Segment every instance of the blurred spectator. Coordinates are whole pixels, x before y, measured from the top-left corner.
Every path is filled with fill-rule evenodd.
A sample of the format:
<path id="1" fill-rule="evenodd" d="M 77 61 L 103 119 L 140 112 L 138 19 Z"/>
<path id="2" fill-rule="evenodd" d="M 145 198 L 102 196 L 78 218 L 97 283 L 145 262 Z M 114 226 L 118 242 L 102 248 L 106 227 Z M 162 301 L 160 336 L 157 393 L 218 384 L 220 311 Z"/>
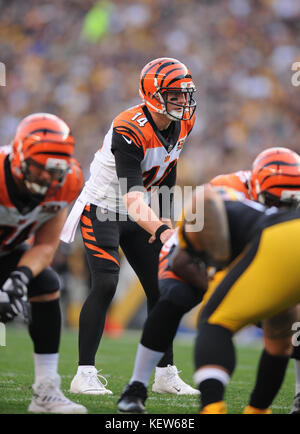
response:
<path id="1" fill-rule="evenodd" d="M 72 126 L 77 145 L 76 155 L 87 178 L 90 163 L 108 128 L 112 118 L 124 108 L 138 103 L 137 86 L 140 69 L 151 59 L 164 56 L 179 58 L 191 68 L 198 91 L 196 96 L 198 104 L 196 125 L 179 164 L 178 182 L 183 185 L 194 185 L 207 181 L 219 173 L 249 168 L 255 156 L 266 147 L 285 146 L 300 152 L 300 88 L 291 85 L 292 64 L 300 60 L 300 3 L 295 0 L 72 0 L 59 1 L 29 0 L 25 2 L 0 0 L 0 44 L 1 60 L 6 66 L 6 87 L 1 87 L 0 122 L 0 145 L 9 144 L 18 121 L 29 113 L 41 111 L 52 112 L 66 120 Z"/>
<path id="2" fill-rule="evenodd" d="M 0 124 L 1 144 L 9 143 L 18 120 L 30 112 L 49 111 L 65 118 L 72 125 L 77 143 L 77 155 L 86 174 L 93 154 L 101 142 L 111 118 L 129 103 L 137 104 L 136 87 L 140 68 L 152 58 L 161 56 L 178 57 L 191 68 L 198 88 L 198 122 L 184 154 L 179 181 L 185 183 L 184 173 L 189 173 L 188 181 L 194 184 L 208 180 L 221 171 L 247 168 L 256 154 L 265 147 L 281 145 L 300 151 L 299 115 L 300 111 L 299 90 L 291 85 L 291 64 L 300 60 L 300 5 L 293 0 L 225 0 L 221 2 L 192 0 L 89 0 L 46 1 L 32 0 L 25 2 L 0 0 L 1 23 L 0 32 L 1 61 L 7 65 L 7 86 L 1 89 Z"/>

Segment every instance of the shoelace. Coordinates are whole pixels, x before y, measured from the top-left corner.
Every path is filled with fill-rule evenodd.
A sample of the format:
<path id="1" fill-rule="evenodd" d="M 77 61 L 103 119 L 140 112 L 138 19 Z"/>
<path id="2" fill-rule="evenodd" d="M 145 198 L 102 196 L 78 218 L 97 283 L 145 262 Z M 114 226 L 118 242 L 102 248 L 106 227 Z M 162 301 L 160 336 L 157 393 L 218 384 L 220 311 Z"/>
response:
<path id="1" fill-rule="evenodd" d="M 183 380 L 179 377 L 179 373 L 183 372 L 181 370 L 177 370 L 177 368 L 172 368 L 169 364 L 168 367 L 169 369 L 167 375 L 169 379 L 170 382 L 176 387 L 177 387 L 181 388 L 183 385 L 186 386 Z"/>
<path id="2" fill-rule="evenodd" d="M 170 378 L 175 377 L 176 377 L 182 372 L 181 370 L 179 371 L 175 366 L 174 368 L 170 365 L 168 365 L 168 370 L 167 374 Z"/>
<path id="3" fill-rule="evenodd" d="M 101 387 L 101 388 L 105 388 L 107 386 L 108 382 L 104 376 L 100 374 L 101 370 L 97 371 L 89 372 L 87 372 L 84 374 L 88 377 L 88 381 L 89 385 L 93 386 L 97 388 L 98 388 L 100 383 Z M 106 383 L 103 384 L 101 380 L 102 380 Z"/>

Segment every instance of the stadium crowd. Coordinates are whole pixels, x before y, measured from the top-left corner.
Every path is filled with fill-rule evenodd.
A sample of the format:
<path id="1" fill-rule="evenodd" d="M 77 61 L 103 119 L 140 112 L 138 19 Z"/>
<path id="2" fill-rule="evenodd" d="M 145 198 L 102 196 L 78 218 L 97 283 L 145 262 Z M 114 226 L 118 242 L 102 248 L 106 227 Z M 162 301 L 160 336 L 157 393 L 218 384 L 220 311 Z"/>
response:
<path id="1" fill-rule="evenodd" d="M 293 81 L 293 65 L 300 64 L 300 3 L 293 0 L 111 0 L 31 0 L 27 2 L 0 0 L 1 22 L 0 26 L 1 74 L 5 65 L 5 80 L 0 76 L 1 93 L 0 118 L 0 147 L 9 144 L 21 119 L 31 113 L 48 112 L 62 118 L 71 126 L 76 144 L 75 156 L 82 166 L 85 179 L 89 177 L 90 163 L 114 117 L 125 109 L 140 102 L 137 86 L 140 69 L 152 59 L 165 56 L 179 59 L 191 69 L 197 89 L 196 99 L 198 104 L 195 127 L 179 163 L 177 184 L 193 186 L 207 182 L 217 175 L 250 168 L 255 156 L 264 149 L 272 147 L 286 147 L 300 153 L 300 107 L 298 82 Z M 92 285 L 79 330 L 79 367 L 70 387 L 70 392 L 84 394 L 113 394 L 99 379 L 94 357 L 101 337 L 109 304 L 103 309 L 105 299 L 112 301 L 117 284 L 116 268 L 108 270 L 97 261 L 89 282 L 86 258 L 77 241 L 71 248 L 61 243 L 57 251 L 62 224 L 67 213 L 58 213 L 59 206 L 46 203 L 36 219 L 46 219 L 36 232 L 35 238 L 26 251 L 16 249 L 2 258 L 2 276 L 0 321 L 6 322 L 23 313 L 29 322 L 29 333 L 34 345 L 34 395 L 28 408 L 30 412 L 86 413 L 87 409 L 65 397 L 61 389 L 58 364 L 61 317 L 58 288 L 62 279 L 62 301 L 67 325 L 75 325 L 83 300 Z M 81 188 L 81 171 L 75 163 L 70 171 L 68 166 L 74 150 L 73 141 L 63 143 L 68 138 L 59 120 L 37 115 L 24 123 L 14 142 L 14 150 L 10 157 L 2 155 L 4 178 L 2 200 L 13 197 L 20 219 L 14 223 L 17 230 L 28 221 L 22 217 L 34 211 L 52 185 L 63 206 L 73 201 Z M 216 319 L 219 335 L 214 335 L 214 323 L 209 324 L 211 334 L 207 339 L 215 343 L 215 337 L 228 346 L 220 354 L 207 350 L 202 324 L 196 344 L 196 381 L 199 390 L 192 389 L 180 379 L 171 353 L 162 348 L 158 355 L 163 361 L 157 365 L 153 391 L 160 393 L 201 394 L 204 413 L 223 413 L 227 411 L 223 401 L 224 390 L 235 365 L 231 339 L 224 340 L 222 336 L 244 327 L 242 321 L 235 327 L 224 326 L 222 331 Z M 155 302 L 154 289 L 157 280 L 152 250 L 141 267 L 139 251 L 146 248 L 143 233 L 139 239 L 129 227 L 123 231 L 115 226 L 111 244 L 115 256 L 102 256 L 104 225 L 98 231 L 98 239 L 89 234 L 98 204 L 91 202 L 85 209 L 82 237 L 98 244 L 86 244 L 92 258 L 112 259 L 120 268 L 115 236 L 120 236 L 120 245 L 144 287 L 150 311 Z M 289 346 L 287 355 L 282 343 L 281 352 L 266 346 L 257 373 L 257 381 L 250 403 L 252 409 L 268 413 L 273 397 L 280 387 L 290 355 L 290 338 L 285 336 Z M 263 303 L 245 307 L 246 324 L 255 324 L 270 313 Z M 297 266 L 287 256 L 283 262 L 293 278 L 287 287 L 292 294 L 285 307 L 293 306 L 299 299 L 294 289 L 298 274 L 293 272 Z M 283 237 L 292 257 L 297 257 L 298 245 L 292 248 L 286 233 L 293 241 L 292 226 L 285 226 L 278 236 L 278 246 Z M 274 311 L 282 307 L 280 278 L 284 273 L 275 276 L 269 265 L 270 276 L 277 281 L 269 287 L 277 290 Z M 296 379 L 293 411 L 299 412 L 299 357 L 294 355 Z M 134 371 L 132 387 L 143 386 L 142 395 L 126 392 L 145 401 L 146 385 Z M 39 143 L 48 142 L 49 149 L 36 151 L 37 155 L 48 155 L 46 160 L 35 161 L 34 146 L 39 145 L 38 132 L 43 136 Z M 166 224 L 147 231 L 164 243 L 168 239 L 160 236 L 171 229 Z M 34 221 L 18 234 L 9 232 L 18 244 L 38 223 Z M 122 142 L 119 149 L 113 144 L 117 164 L 125 154 Z M 254 405 L 254 396 L 261 397 L 261 388 L 270 394 L 265 401 Z M 141 367 L 149 352 L 142 339 Z M 19 145 L 35 133 L 34 142 L 26 148 Z M 192 95 L 191 83 L 183 82 L 182 90 Z M 165 158 L 158 164 L 169 163 L 162 178 L 167 178 L 171 163 Z M 73 148 L 66 152 L 52 148 L 58 144 Z M 265 251 L 273 252 L 273 233 Z M 175 144 L 183 142 L 191 130 L 180 130 L 184 136 Z M 3 218 L 4 228 L 10 231 L 14 226 Z M 21 297 L 28 291 L 29 308 Z M 166 101 L 166 107 L 178 105 L 171 99 Z M 9 202 L 1 208 L 14 212 Z M 119 411 L 131 412 L 126 403 Z M 281 356 L 279 369 L 272 364 Z M 53 216 L 42 217 L 43 212 L 57 213 Z M 101 169 L 111 163 L 103 158 Z M 158 119 L 150 118 L 160 131 Z M 206 408 L 221 402 L 219 409 Z M 174 313 L 183 307 L 180 299 Z M 260 307 L 265 315 L 255 317 Z M 217 372 L 211 373 L 211 366 L 218 367 Z M 281 223 L 292 221 L 288 215 Z M 233 279 L 227 291 L 236 285 Z M 288 318 L 288 330 L 294 319 Z M 265 343 L 275 337 L 265 336 Z M 64 182 L 72 176 L 76 181 Z M 271 334 L 277 327 L 270 325 Z M 249 289 L 249 301 L 254 291 Z M 175 318 L 171 309 L 167 312 Z M 170 130 L 165 138 L 170 139 Z"/>
<path id="2" fill-rule="evenodd" d="M 0 0 L 1 25 L 0 32 L 1 61 L 6 65 L 6 86 L 1 88 L 0 123 L 1 146 L 9 143 L 18 122 L 29 113 L 41 111 L 54 113 L 66 120 L 73 130 L 76 142 L 76 156 L 82 167 L 86 178 L 89 174 L 89 164 L 114 116 L 126 107 L 139 103 L 137 92 L 138 75 L 142 66 L 155 57 L 165 56 L 179 58 L 193 71 L 193 78 L 197 87 L 197 119 L 192 135 L 179 163 L 178 184 L 193 185 L 205 182 L 219 174 L 241 169 L 248 169 L 254 158 L 262 150 L 271 146 L 285 146 L 300 152 L 300 89 L 292 85 L 292 64 L 300 60 L 300 4 L 292 0 L 153 0 L 85 0 L 47 1 L 33 0 L 26 2 Z"/>
<path id="3" fill-rule="evenodd" d="M 77 156 L 86 175 L 90 161 L 113 117 L 123 108 L 138 103 L 137 90 L 139 68 L 152 58 L 163 56 L 179 58 L 191 68 L 198 91 L 197 123 L 189 144 L 184 153 L 179 172 L 181 182 L 195 184 L 208 180 L 220 172 L 248 168 L 255 155 L 266 147 L 282 145 L 299 151 L 299 104 L 298 89 L 291 85 L 291 65 L 299 59 L 300 21 L 300 5 L 292 0 L 228 0 L 224 1 L 168 0 L 105 0 L 97 2 L 76 0 L 44 2 L 34 0 L 30 2 L 6 1 L 0 2 L 1 18 L 0 36 L 1 60 L 6 65 L 7 85 L 1 89 L 0 125 L 1 145 L 10 141 L 16 124 L 26 114 L 42 110 L 54 113 L 66 119 L 73 129 L 77 145 Z"/>

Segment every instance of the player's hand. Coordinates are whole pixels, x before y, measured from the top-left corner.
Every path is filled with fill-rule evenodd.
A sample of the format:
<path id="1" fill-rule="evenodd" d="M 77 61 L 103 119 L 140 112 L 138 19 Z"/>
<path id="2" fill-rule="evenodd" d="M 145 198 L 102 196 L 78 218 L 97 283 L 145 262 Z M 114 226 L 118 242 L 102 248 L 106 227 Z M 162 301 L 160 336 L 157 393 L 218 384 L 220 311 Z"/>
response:
<path id="1" fill-rule="evenodd" d="M 169 229 L 162 232 L 162 234 L 160 236 L 160 240 L 162 243 L 163 244 L 167 242 L 170 237 L 171 239 L 171 236 L 175 233 L 175 229 Z"/>
<path id="2" fill-rule="evenodd" d="M 157 231 L 156 230 L 156 234 L 151 236 L 148 242 L 151 243 L 152 243 L 158 239 L 158 237 L 162 244 L 163 244 L 174 234 L 175 230 L 170 228 L 165 225 L 163 225 L 167 227 L 161 232 L 159 227 Z"/>
<path id="3" fill-rule="evenodd" d="M 12 272 L 5 282 L 0 290 L 0 321 L 4 323 L 11 321 L 18 315 L 23 315 L 25 320 L 28 320 L 29 314 L 27 299 L 27 287 L 29 280 L 25 273 L 16 270 Z"/>

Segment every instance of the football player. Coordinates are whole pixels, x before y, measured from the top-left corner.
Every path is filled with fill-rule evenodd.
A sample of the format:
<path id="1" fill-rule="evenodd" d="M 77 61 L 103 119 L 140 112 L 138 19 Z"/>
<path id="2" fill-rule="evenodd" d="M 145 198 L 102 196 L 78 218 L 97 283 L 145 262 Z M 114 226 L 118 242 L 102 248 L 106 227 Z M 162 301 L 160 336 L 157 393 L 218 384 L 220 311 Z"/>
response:
<path id="1" fill-rule="evenodd" d="M 29 332 L 34 348 L 34 368 L 35 380 L 33 386 L 33 397 L 28 409 L 31 413 L 86 413 L 86 408 L 69 400 L 63 394 L 60 388 L 60 377 L 57 372 L 61 321 L 61 315 L 59 303 L 59 294 L 60 284 L 58 275 L 50 266 L 59 242 L 59 236 L 67 215 L 67 207 L 78 195 L 82 187 L 83 179 L 80 167 L 73 157 L 74 149 L 74 140 L 68 125 L 62 120 L 54 115 L 46 113 L 36 113 L 28 116 L 22 120 L 18 126 L 12 146 L 6 146 L 0 149 L 0 176 L 1 180 L 0 213 L 0 262 L 1 266 L 0 279 L 0 321 L 4 323 L 11 321 L 17 316 L 24 316 L 29 324 Z"/>
<path id="2" fill-rule="evenodd" d="M 196 104 L 193 96 L 195 88 L 190 71 L 182 62 L 171 58 L 159 58 L 148 63 L 141 71 L 139 83 L 139 92 L 143 103 L 123 111 L 114 119 L 106 136 L 91 165 L 91 175 L 67 220 L 60 238 L 66 242 L 72 242 L 79 220 L 91 275 L 91 291 L 82 308 L 79 321 L 79 358 L 77 372 L 71 383 L 70 391 L 74 393 L 93 394 L 111 394 L 112 392 L 102 383 L 95 366 L 95 357 L 103 332 L 106 314 L 116 290 L 119 275 L 120 263 L 118 250 L 120 246 L 139 279 L 147 297 L 148 312 L 152 309 L 159 297 L 157 276 L 158 258 L 161 246 L 170 238 L 174 231 L 171 222 L 171 211 L 172 197 L 164 198 L 158 193 L 161 206 L 159 211 L 150 206 L 152 197 L 162 187 L 172 188 L 176 182 L 176 172 L 177 162 L 184 144 L 194 125 Z M 172 345 L 158 363 L 153 390 L 158 393 L 195 394 L 199 392 L 183 382 L 178 375 L 177 369 L 173 362 Z"/>
<path id="3" fill-rule="evenodd" d="M 165 333 L 161 333 L 162 325 L 169 328 L 169 333 L 174 337 L 180 320 L 192 301 L 204 297 L 195 349 L 195 362 L 196 372 L 194 378 L 201 392 L 202 414 L 224 414 L 227 410 L 223 399 L 225 387 L 235 367 L 235 358 L 232 336 L 244 326 L 268 319 L 295 306 L 300 300 L 300 274 L 298 264 L 300 253 L 300 211 L 296 209 L 280 210 L 274 207 L 270 210 L 261 205 L 251 201 L 231 200 L 228 192 L 226 201 L 213 187 L 206 185 L 204 189 L 204 225 L 202 231 L 188 232 L 184 218 L 179 227 L 179 247 L 174 250 L 171 260 L 172 272 L 189 284 L 184 286 L 184 292 L 173 281 L 173 286 L 167 287 L 155 309 L 151 312 L 146 322 L 136 360 L 136 366 L 140 365 L 138 358 L 143 355 L 144 367 L 143 371 L 135 369 L 130 383 L 125 389 L 118 403 L 118 410 L 125 413 L 144 412 L 147 393 L 146 359 L 151 366 L 162 353 L 164 345 L 169 344 Z M 263 355 L 271 348 L 273 358 L 279 357 L 283 378 L 292 346 L 290 337 L 273 337 L 264 341 L 271 347 L 266 346 Z M 209 267 L 226 268 L 226 274 L 220 283 L 207 290 L 207 275 L 204 271 Z M 272 402 L 278 391 L 282 380 L 275 377 L 272 384 L 264 385 L 269 389 L 269 398 Z M 150 332 L 154 335 L 159 331 L 161 337 L 149 348 L 144 343 L 153 341 Z M 190 270 L 198 264 L 198 278 L 189 279 Z M 203 204 L 201 195 L 195 193 L 192 204 L 194 210 L 198 201 Z M 168 315 L 166 322 L 158 321 L 162 314 L 171 311 L 173 316 Z M 274 255 L 274 251 L 283 251 L 290 253 L 285 255 Z M 150 317 L 152 321 L 151 329 L 147 328 Z M 160 307 L 160 315 L 154 317 Z M 293 319 L 289 316 L 291 328 Z"/>
<path id="4" fill-rule="evenodd" d="M 238 171 L 230 174 L 220 175 L 212 179 L 209 183 L 215 186 L 224 186 L 229 187 L 243 194 L 245 198 L 253 200 L 269 207 L 273 206 L 282 207 L 290 207 L 297 206 L 299 198 L 299 182 L 298 178 L 299 174 L 299 155 L 295 152 L 287 148 L 279 147 L 273 147 L 262 151 L 255 159 L 250 170 Z"/>
<path id="5" fill-rule="evenodd" d="M 269 207 L 273 206 L 282 207 L 291 207 L 298 206 L 300 191 L 299 179 L 300 163 L 299 155 L 295 152 L 287 148 L 279 147 L 265 149 L 258 155 L 253 164 L 251 171 L 240 171 L 230 174 L 217 176 L 211 182 L 212 185 L 219 186 L 228 186 L 244 194 L 245 197 L 259 202 Z M 259 369 L 257 373 L 256 385 L 252 393 L 250 403 L 246 410 L 249 413 L 260 413 L 268 410 L 268 397 L 264 398 L 265 390 L 265 385 L 268 378 L 271 384 L 274 371 L 274 366 L 278 366 L 280 371 L 280 363 L 279 359 L 270 359 L 263 357 L 260 362 Z M 300 347 L 295 345 L 291 356 L 294 360 L 295 372 L 295 395 L 293 405 L 291 410 L 291 414 L 300 414 Z M 265 336 L 268 329 L 270 337 L 275 333 L 278 335 L 279 333 L 288 335 L 293 331 L 284 329 L 285 323 L 289 328 L 289 324 L 284 318 L 284 316 L 279 316 L 274 319 L 265 322 Z"/>
<path id="6" fill-rule="evenodd" d="M 227 264 L 226 273 L 222 280 L 209 290 L 204 297 L 204 305 L 201 312 L 195 348 L 195 365 L 196 371 L 194 379 L 201 393 L 202 414 L 222 414 L 227 412 L 224 400 L 224 392 L 235 367 L 235 352 L 232 340 L 233 335 L 244 326 L 262 321 L 264 336 L 264 348 L 261 359 L 265 374 L 263 402 L 259 407 L 263 415 L 271 412 L 267 407 L 271 404 L 281 385 L 292 349 L 291 334 L 276 333 L 276 315 L 293 309 L 300 300 L 300 275 L 297 271 L 297 265 L 300 253 L 298 246 L 300 230 L 300 210 L 284 208 L 280 210 L 274 207 L 265 211 L 259 210 L 258 205 L 250 207 L 242 202 L 225 202 L 223 212 L 212 196 L 207 199 L 208 204 L 206 218 L 223 224 L 227 221 L 229 241 L 227 245 L 231 252 Z M 219 250 L 218 240 L 213 240 L 215 231 L 204 230 L 193 234 L 186 232 L 183 224 L 181 230 L 182 242 L 181 247 L 185 249 L 184 240 L 192 255 L 200 254 L 206 264 L 217 263 Z M 287 315 L 283 317 L 288 324 L 284 324 L 284 330 L 290 330 L 295 319 L 294 315 Z M 259 413 L 248 406 L 243 413 L 247 414 Z M 277 374 L 271 378 L 266 371 L 267 367 Z M 280 251 L 286 251 L 285 256 L 273 254 Z M 245 247 L 240 251 L 242 241 Z M 264 324 L 268 321 L 266 330 Z"/>
<path id="7" fill-rule="evenodd" d="M 181 254 L 181 263 L 176 267 L 181 271 L 176 273 L 172 264 L 172 256 L 178 243 L 178 238 L 176 234 L 162 247 L 160 256 L 159 277 L 160 289 L 162 294 L 159 302 L 146 321 L 140 345 L 139 344 L 133 375 L 120 400 L 118 406 L 120 412 L 145 412 L 146 388 L 157 359 L 174 337 L 181 319 L 185 313 L 199 303 L 208 287 L 208 278 L 205 272 L 199 272 L 199 261 L 191 261 L 188 255 Z M 251 171 L 239 172 L 228 175 L 222 175 L 212 179 L 211 184 L 223 189 L 223 193 L 229 199 L 242 200 L 246 197 L 255 197 L 258 201 L 258 192 L 261 201 L 266 203 L 266 197 L 270 197 L 279 206 L 297 206 L 300 189 L 299 180 L 300 176 L 299 155 L 285 148 L 273 148 L 259 154 L 254 163 L 251 177 Z M 265 322 L 265 335 L 276 332 L 277 339 L 281 335 L 286 343 L 285 337 L 291 333 L 290 322 L 295 312 L 290 311 Z M 258 383 L 252 395 L 251 404 L 246 411 L 254 410 L 254 403 L 258 408 L 261 403 L 262 392 L 260 389 L 261 375 L 258 375 Z M 215 286 L 217 281 L 223 277 L 220 271 L 214 278 L 214 285 L 210 284 L 209 288 Z M 271 368 L 269 377 L 275 372 Z M 251 192 L 251 178 L 254 186 Z M 260 372 L 264 372 L 262 362 Z M 201 263 L 201 268 L 205 271 L 205 267 Z M 278 371 L 282 373 L 280 365 Z M 156 333 L 159 327 L 160 332 Z M 210 268 L 210 273 L 214 270 Z"/>

